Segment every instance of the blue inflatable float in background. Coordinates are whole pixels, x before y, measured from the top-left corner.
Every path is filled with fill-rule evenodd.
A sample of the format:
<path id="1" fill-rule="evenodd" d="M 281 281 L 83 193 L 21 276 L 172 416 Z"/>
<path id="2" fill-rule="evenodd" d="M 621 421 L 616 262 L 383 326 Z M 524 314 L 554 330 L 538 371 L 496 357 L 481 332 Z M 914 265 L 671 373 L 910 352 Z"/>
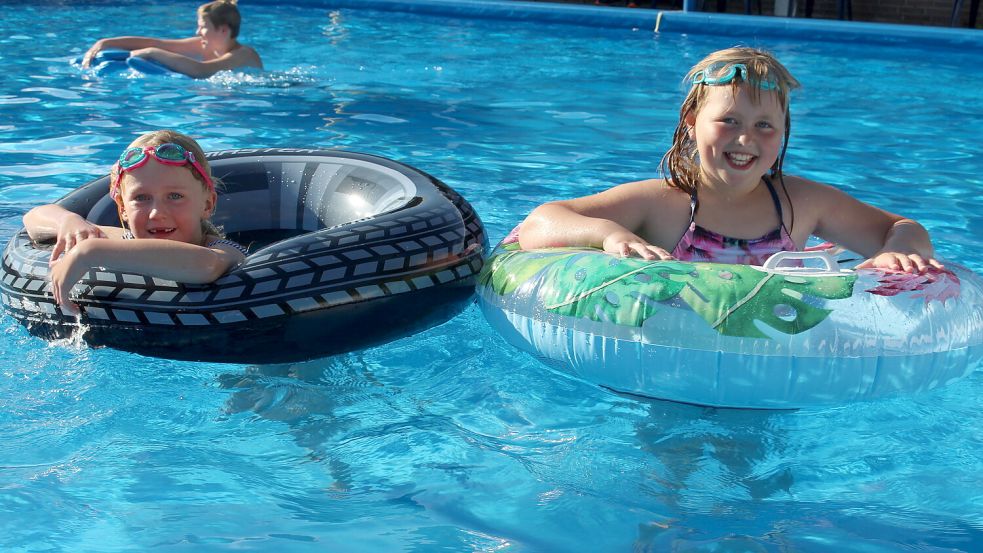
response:
<path id="1" fill-rule="evenodd" d="M 127 71 L 131 69 L 143 74 L 152 75 L 170 74 L 177 75 L 182 75 L 157 62 L 130 55 L 130 51 L 126 50 L 107 49 L 100 52 L 93 58 L 89 70 L 98 75 L 105 75 Z M 73 64 L 81 67 L 82 57 L 80 56 L 73 60 Z"/>

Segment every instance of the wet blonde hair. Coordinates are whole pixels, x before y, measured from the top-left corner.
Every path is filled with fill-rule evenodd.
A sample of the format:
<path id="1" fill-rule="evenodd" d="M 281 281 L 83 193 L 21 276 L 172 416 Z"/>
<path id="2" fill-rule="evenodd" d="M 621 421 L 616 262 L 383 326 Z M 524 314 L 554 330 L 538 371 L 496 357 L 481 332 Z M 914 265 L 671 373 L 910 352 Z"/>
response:
<path id="1" fill-rule="evenodd" d="M 216 28 L 223 25 L 229 26 L 230 31 L 230 35 L 233 39 L 237 37 L 239 32 L 241 21 L 241 17 L 237 7 L 237 0 L 216 0 L 202 5 L 198 8 L 197 12 L 199 16 L 206 19 Z"/>
<path id="2" fill-rule="evenodd" d="M 790 134 L 789 96 L 791 91 L 801 85 L 782 64 L 771 54 L 763 50 L 745 47 L 735 47 L 713 52 L 691 68 L 683 82 L 689 85 L 689 91 L 680 108 L 679 121 L 674 133 L 671 147 L 661 160 L 660 169 L 668 184 L 691 195 L 695 195 L 699 181 L 700 168 L 696 159 L 698 151 L 695 139 L 690 136 L 690 128 L 686 121 L 688 116 L 696 116 L 706 101 L 709 85 L 692 84 L 695 76 L 713 66 L 722 68 L 735 64 L 744 64 L 747 69 L 746 79 L 752 83 L 745 87 L 754 103 L 759 102 L 761 89 L 756 83 L 771 83 L 775 85 L 772 91 L 776 94 L 785 114 L 785 133 L 780 155 L 771 169 L 775 178 L 782 181 L 782 167 Z M 730 83 L 718 86 L 730 86 L 734 93 L 746 83 L 745 79 L 735 77 Z"/>
<path id="3" fill-rule="evenodd" d="M 134 140 L 127 148 L 138 147 L 155 147 L 161 144 L 170 143 L 178 144 L 193 155 L 202 169 L 211 179 L 217 193 L 221 183 L 212 173 L 210 165 L 202 148 L 193 138 L 179 132 L 165 129 L 146 133 Z M 123 219 L 122 197 L 126 174 L 119 181 L 119 186 L 113 199 L 116 203 L 121 224 L 124 228 L 128 228 Z M 207 219 L 202 219 L 202 231 L 204 235 L 213 235 L 224 239 L 222 230 Z M 184 165 L 201 184 L 206 193 L 210 193 L 211 191 L 204 179 L 191 164 Z M 110 182 L 116 182 L 119 177 L 119 164 L 114 164 L 110 173 Z"/>

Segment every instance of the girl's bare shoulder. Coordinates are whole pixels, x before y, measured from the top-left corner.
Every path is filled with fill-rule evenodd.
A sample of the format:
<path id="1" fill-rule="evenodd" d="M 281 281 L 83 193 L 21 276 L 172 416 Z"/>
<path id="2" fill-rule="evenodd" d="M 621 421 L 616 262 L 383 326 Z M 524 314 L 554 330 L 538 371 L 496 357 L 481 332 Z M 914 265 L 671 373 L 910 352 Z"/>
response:
<path id="1" fill-rule="evenodd" d="M 783 180 L 784 186 L 793 202 L 797 204 L 805 203 L 818 207 L 828 203 L 835 203 L 842 200 L 845 193 L 834 186 L 802 177 L 793 175 L 784 175 Z"/>
<path id="2" fill-rule="evenodd" d="M 689 201 L 688 195 L 682 191 L 670 185 L 666 179 L 656 178 L 630 182 L 615 186 L 612 190 L 620 194 L 643 199 L 662 201 L 677 201 L 685 203 Z"/>

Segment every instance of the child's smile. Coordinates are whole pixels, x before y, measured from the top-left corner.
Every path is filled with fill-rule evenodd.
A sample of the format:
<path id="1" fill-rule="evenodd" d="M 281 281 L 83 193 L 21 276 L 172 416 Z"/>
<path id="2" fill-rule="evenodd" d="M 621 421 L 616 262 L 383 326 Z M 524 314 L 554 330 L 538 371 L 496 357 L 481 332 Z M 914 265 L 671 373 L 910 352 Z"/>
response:
<path id="1" fill-rule="evenodd" d="M 748 168 L 757 156 L 745 153 L 735 152 L 726 152 L 725 156 L 728 162 L 733 168 L 742 170 Z"/>
<path id="2" fill-rule="evenodd" d="M 148 228 L 147 230 L 148 234 L 155 238 L 167 238 L 177 230 L 173 227 L 167 227 L 165 228 Z"/>

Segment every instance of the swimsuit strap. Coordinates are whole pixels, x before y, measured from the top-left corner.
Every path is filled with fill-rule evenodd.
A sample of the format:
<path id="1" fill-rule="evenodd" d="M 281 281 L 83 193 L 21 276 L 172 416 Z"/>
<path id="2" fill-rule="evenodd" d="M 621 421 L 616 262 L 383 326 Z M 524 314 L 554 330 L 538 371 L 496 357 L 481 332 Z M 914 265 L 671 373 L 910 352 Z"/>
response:
<path id="1" fill-rule="evenodd" d="M 769 177 L 765 174 L 762 178 L 766 185 L 768 190 L 777 214 L 779 218 L 780 226 L 785 232 L 790 234 L 784 224 L 783 209 L 778 195 Z M 695 224 L 695 216 L 699 205 L 697 196 L 695 190 L 690 196 L 690 225 Z"/>
<path id="2" fill-rule="evenodd" d="M 771 201 L 775 206 L 775 212 L 778 213 L 778 223 L 784 230 L 785 226 L 785 217 L 782 211 L 782 201 L 778 199 L 778 194 L 767 175 L 763 175 L 761 178 L 765 183 L 768 188 L 768 193 L 771 197 Z M 695 190 L 689 197 L 689 222 L 692 223 L 696 222 L 696 212 L 700 207 L 700 201 L 696 196 Z"/>
<path id="3" fill-rule="evenodd" d="M 776 212 L 779 218 L 780 226 L 785 233 L 790 235 L 789 230 L 784 226 L 784 221 L 782 205 L 777 193 L 770 179 L 766 174 L 761 178 L 763 178 L 774 204 Z"/>
<path id="4" fill-rule="evenodd" d="M 699 228 L 695 221 L 695 217 L 699 207 L 699 202 L 695 190 L 690 196 L 690 219 L 686 229 L 677 241 L 672 251 L 673 255 L 678 257 L 681 252 L 692 244 L 693 236 L 699 232 L 708 233 L 723 239 L 728 237 Z M 762 176 L 765 183 L 779 219 L 779 225 L 776 229 L 780 236 L 780 244 L 778 250 L 795 251 L 797 247 L 784 223 L 783 209 L 777 192 L 768 176 Z"/>
<path id="5" fill-rule="evenodd" d="M 686 228 L 677 241 L 674 247 L 671 251 L 672 255 L 676 256 L 679 249 L 688 235 L 692 234 L 696 229 L 695 217 L 698 206 L 698 200 L 695 191 L 690 194 L 690 218 Z"/>
<path id="6" fill-rule="evenodd" d="M 249 256 L 247 248 L 241 245 L 234 241 L 226 239 L 213 239 L 206 244 L 205 247 L 210 248 L 217 245 L 227 245 L 235 249 L 244 255 Z"/>
<path id="7" fill-rule="evenodd" d="M 695 192 L 690 195 L 690 216 L 689 225 L 692 226 L 695 222 L 695 218 L 696 212 L 698 208 L 698 202 L 697 197 Z"/>

